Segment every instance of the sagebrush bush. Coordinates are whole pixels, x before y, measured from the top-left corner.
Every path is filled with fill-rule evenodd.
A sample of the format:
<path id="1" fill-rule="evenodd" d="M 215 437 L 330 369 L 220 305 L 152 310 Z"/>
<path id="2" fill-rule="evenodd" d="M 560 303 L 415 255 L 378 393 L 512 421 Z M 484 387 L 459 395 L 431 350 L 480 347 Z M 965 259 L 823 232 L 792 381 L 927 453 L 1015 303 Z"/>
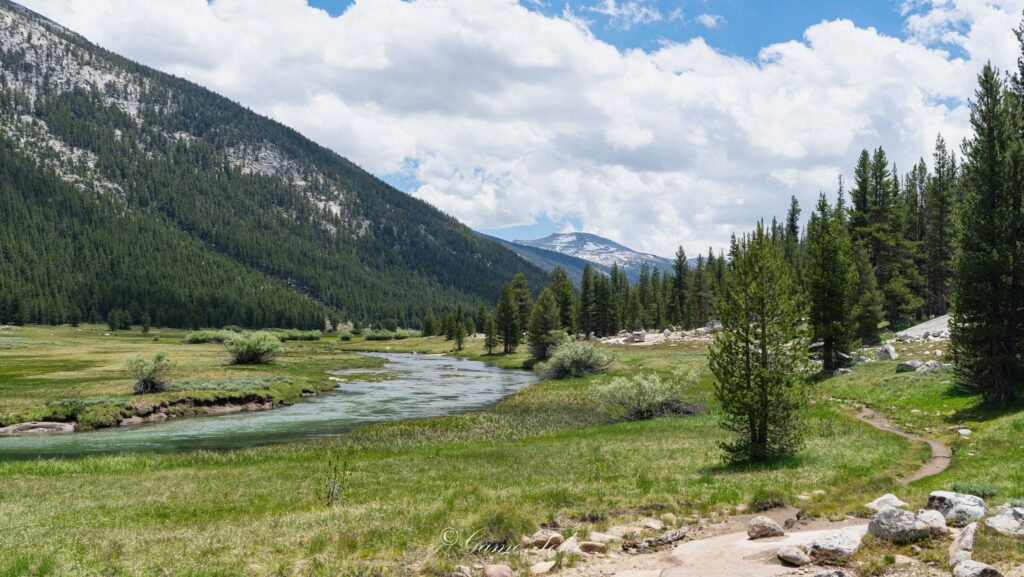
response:
<path id="1" fill-rule="evenodd" d="M 999 493 L 999 488 L 986 483 L 970 482 L 955 482 L 950 486 L 953 492 L 972 495 L 987 499 L 997 496 Z"/>
<path id="2" fill-rule="evenodd" d="M 568 336 L 551 354 L 549 359 L 542 367 L 542 374 L 547 378 L 559 379 L 580 377 L 590 374 L 597 374 L 606 371 L 614 359 L 590 343 L 583 341 L 577 341 Z"/>
<path id="3" fill-rule="evenodd" d="M 687 382 L 692 382 L 693 377 L 689 375 L 679 379 L 662 380 L 656 373 L 650 374 L 638 374 L 628 377 L 616 377 L 598 386 L 596 397 L 610 413 L 632 420 L 642 420 L 664 415 L 685 413 L 692 414 L 697 413 L 696 408 L 686 404 L 683 400 Z"/>
<path id="4" fill-rule="evenodd" d="M 184 342 L 188 344 L 215 343 L 222 343 L 240 333 L 226 329 L 221 330 L 201 330 L 191 332 L 184 337 Z"/>
<path id="5" fill-rule="evenodd" d="M 135 394 L 143 394 L 161 392 L 166 390 L 169 381 L 168 376 L 176 363 L 163 352 L 157 352 L 150 362 L 140 355 L 135 355 L 125 360 L 125 370 L 136 380 L 133 390 Z"/>
<path id="6" fill-rule="evenodd" d="M 232 356 L 233 364 L 261 364 L 269 362 L 280 348 L 280 341 L 274 334 L 263 331 L 249 333 L 237 334 L 224 341 L 224 346 Z"/>
<path id="7" fill-rule="evenodd" d="M 282 342 L 291 341 L 314 341 L 319 340 L 322 336 L 322 332 L 318 330 L 313 330 L 305 331 L 293 329 L 284 330 L 272 331 L 275 336 Z"/>
<path id="8" fill-rule="evenodd" d="M 374 329 L 372 330 L 363 331 L 364 340 L 375 341 L 400 340 L 413 337 L 420 336 L 418 331 L 405 330 L 391 331 L 380 329 Z"/>

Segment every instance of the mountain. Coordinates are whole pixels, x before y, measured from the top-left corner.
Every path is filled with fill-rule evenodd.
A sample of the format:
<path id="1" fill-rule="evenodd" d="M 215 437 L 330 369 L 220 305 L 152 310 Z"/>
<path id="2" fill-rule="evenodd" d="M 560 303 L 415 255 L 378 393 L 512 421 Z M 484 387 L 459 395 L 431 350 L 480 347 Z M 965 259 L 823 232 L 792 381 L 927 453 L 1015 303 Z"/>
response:
<path id="1" fill-rule="evenodd" d="M 672 260 L 651 254 L 641 253 L 610 240 L 590 233 L 555 233 L 541 239 L 533 240 L 515 240 L 515 244 L 570 256 L 585 260 L 607 272 L 614 263 L 626 273 L 628 278 L 635 282 L 639 277 L 642 266 L 646 263 L 651 269 L 657 268 L 661 271 L 671 271 L 673 264 Z"/>
<path id="2" fill-rule="evenodd" d="M 113 310 L 127 310 L 137 323 L 145 314 L 157 324 L 218 326 L 222 324 L 320 326 L 325 315 L 370 322 L 390 317 L 412 325 L 428 307 L 441 310 L 497 301 L 501 286 L 521 270 L 535 287 L 546 282 L 546 273 L 427 204 L 398 191 L 347 160 L 294 131 L 195 84 L 129 61 L 8 0 L 0 3 L 0 322 L 59 322 L 100 319 Z"/>
<path id="3" fill-rule="evenodd" d="M 581 282 L 585 265 L 590 264 L 593 269 L 606 273 L 610 273 L 610 268 L 600 264 L 588 261 L 578 257 L 528 245 L 480 234 L 485 237 L 504 246 L 532 264 L 548 272 L 552 271 L 556 266 L 564 269 L 572 282 L 579 286 Z"/>

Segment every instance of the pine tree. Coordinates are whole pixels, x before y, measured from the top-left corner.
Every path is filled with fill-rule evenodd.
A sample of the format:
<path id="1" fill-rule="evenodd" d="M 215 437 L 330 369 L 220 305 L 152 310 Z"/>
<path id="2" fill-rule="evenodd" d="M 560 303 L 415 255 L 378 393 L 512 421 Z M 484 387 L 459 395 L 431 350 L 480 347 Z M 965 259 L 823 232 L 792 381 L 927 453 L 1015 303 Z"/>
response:
<path id="1" fill-rule="evenodd" d="M 483 331 L 485 330 L 487 315 L 488 317 L 488 312 L 487 308 L 484 304 L 480 304 L 477 310 L 473 325 L 474 331 L 475 334 L 476 330 Z"/>
<path id="2" fill-rule="evenodd" d="M 676 252 L 673 268 L 674 275 L 672 281 L 672 293 L 670 301 L 670 318 L 672 323 L 687 329 L 693 327 L 687 326 L 687 316 L 689 268 L 685 251 L 682 246 L 679 246 Z"/>
<path id="3" fill-rule="evenodd" d="M 926 223 L 924 239 L 925 243 L 924 251 L 926 258 L 925 274 L 927 281 L 929 302 L 928 310 L 931 315 L 942 315 L 948 312 L 950 293 L 950 279 L 952 275 L 952 257 L 954 250 L 955 226 L 954 219 L 958 203 L 957 194 L 957 184 L 958 180 L 955 157 L 947 150 L 944 138 L 938 136 L 933 157 L 934 175 L 929 179 L 926 191 L 926 210 L 924 216 Z"/>
<path id="4" fill-rule="evenodd" d="M 141 315 L 141 320 L 140 322 L 142 329 L 143 334 L 148 334 L 150 330 L 151 326 L 151 318 L 148 311 L 144 311 Z"/>
<path id="5" fill-rule="evenodd" d="M 541 294 L 532 310 L 528 330 L 528 340 L 532 356 L 539 360 L 546 360 L 551 349 L 561 341 L 562 334 L 560 330 L 561 320 L 557 299 L 552 289 L 546 288 Z"/>
<path id="6" fill-rule="evenodd" d="M 568 333 L 574 335 L 578 332 L 577 319 L 578 304 L 575 287 L 563 268 L 557 266 L 552 272 L 549 287 L 554 294 L 560 311 L 560 327 Z"/>
<path id="7" fill-rule="evenodd" d="M 484 346 L 488 355 L 492 355 L 495 348 L 499 345 L 501 340 L 499 336 L 496 320 L 494 315 L 488 314 L 485 319 L 484 328 L 484 336 L 485 334 Z"/>
<path id="8" fill-rule="evenodd" d="M 464 347 L 464 343 L 467 333 L 466 325 L 463 319 L 464 317 L 460 308 L 459 313 L 454 317 L 453 330 L 453 336 L 456 346 L 456 351 L 461 351 Z"/>
<path id="9" fill-rule="evenodd" d="M 871 264 L 867 249 L 860 245 L 855 245 L 853 250 L 858 277 L 857 302 L 854 313 L 855 323 L 855 335 L 865 344 L 876 344 L 879 340 L 879 327 L 884 319 L 884 298 L 878 288 L 874 270 Z"/>
<path id="10" fill-rule="evenodd" d="M 519 311 L 512 284 L 506 284 L 503 289 L 496 313 L 496 322 L 505 355 L 515 351 L 519 344 L 521 336 L 521 330 L 519 322 Z"/>
<path id="11" fill-rule="evenodd" d="M 594 320 L 594 279 L 592 270 L 590 264 L 585 264 L 582 275 L 578 317 L 579 329 L 584 335 L 588 335 L 592 332 L 597 332 Z"/>
<path id="12" fill-rule="evenodd" d="M 428 337 L 437 335 L 439 332 L 438 320 L 432 308 L 429 308 L 421 322 L 421 332 L 422 336 Z"/>
<path id="13" fill-rule="evenodd" d="M 524 273 L 517 273 L 512 279 L 511 284 L 517 308 L 519 326 L 524 330 L 527 325 L 530 318 L 533 302 L 528 281 Z"/>
<path id="14" fill-rule="evenodd" d="M 724 329 L 713 342 L 710 353 L 710 367 L 716 378 L 715 393 L 724 414 L 721 425 L 735 437 L 722 447 L 730 460 L 763 462 L 793 454 L 801 445 L 801 412 L 807 401 L 807 391 L 802 374 L 806 361 L 808 341 L 796 284 L 781 247 L 766 232 L 763 222 L 759 222 L 755 231 L 734 242 L 732 267 L 717 312 Z"/>
<path id="15" fill-rule="evenodd" d="M 800 220 L 801 210 L 798 200 L 795 196 L 791 196 L 791 202 L 787 214 L 783 240 L 784 244 L 784 252 L 786 260 L 797 274 L 797 279 L 800 278 L 801 263 L 800 254 Z"/>
<path id="16" fill-rule="evenodd" d="M 958 380 L 962 385 L 979 389 L 987 402 L 995 404 L 1009 403 L 1017 397 L 1016 389 L 1024 373 L 1021 362 L 1022 344 L 1021 290 L 1022 286 L 1022 195 L 1024 188 L 1024 155 L 1021 150 L 1022 118 L 1020 76 L 1015 78 L 1008 92 L 994 67 L 986 65 L 979 77 L 976 99 L 971 105 L 972 137 L 965 142 L 963 167 L 965 196 L 959 219 L 958 249 L 954 261 L 952 332 L 951 344 Z"/>
<path id="17" fill-rule="evenodd" d="M 830 371 L 849 365 L 853 331 L 853 316 L 858 278 L 845 218 L 841 205 L 834 211 L 822 193 L 815 212 L 810 219 L 807 230 L 807 264 L 804 274 L 810 307 L 810 318 L 814 340 L 822 343 L 823 370 Z"/>

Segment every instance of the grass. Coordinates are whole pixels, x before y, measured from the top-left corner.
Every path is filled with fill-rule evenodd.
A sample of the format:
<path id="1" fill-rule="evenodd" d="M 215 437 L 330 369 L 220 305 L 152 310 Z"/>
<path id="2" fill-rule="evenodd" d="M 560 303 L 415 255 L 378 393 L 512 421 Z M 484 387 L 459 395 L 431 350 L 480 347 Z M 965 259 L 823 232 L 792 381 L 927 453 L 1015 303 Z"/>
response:
<path id="1" fill-rule="evenodd" d="M 893 488 L 896 479 L 924 461 L 926 449 L 855 421 L 841 399 L 869 402 L 879 408 L 910 406 L 884 385 L 895 373 L 895 363 L 870 364 L 846 376 L 822 381 L 808 413 L 807 446 L 796 458 L 768 465 L 724 466 L 717 446 L 723 439 L 710 398 L 711 378 L 706 371 L 706 350 L 694 344 L 615 348 L 617 360 L 605 376 L 542 382 L 517 392 L 489 412 L 371 425 L 347 434 L 311 441 L 228 452 L 99 456 L 72 460 L 0 462 L 0 576 L 9 566 L 37 566 L 59 575 L 274 575 L 401 574 L 440 571 L 470 553 L 444 548 L 453 534 L 459 543 L 483 530 L 495 542 L 555 520 L 565 525 L 590 520 L 595 528 L 639 515 L 711 515 L 733 510 L 740 504 L 783 502 L 828 515 L 849 511 Z M 288 382 L 325 381 L 324 369 L 366 363 L 352 351 L 371 350 L 433 354 L 452 353 L 453 344 L 438 337 L 369 342 L 357 337 L 343 343 L 328 335 L 314 343 L 287 343 L 277 361 L 266 367 L 228 367 L 225 353 L 215 345 L 179 345 L 181 334 L 167 332 L 158 343 L 138 335 L 101 336 L 103 331 L 24 328 L 18 337 L 68 341 L 69 345 L 26 346 L 0 353 L 0 388 L 4 408 L 10 398 L 23 410 L 63 398 L 121 397 L 131 382 L 111 373 L 129 353 L 150 353 L 159 345 L 196 373 L 179 377 L 194 383 L 283 377 Z M 970 422 L 977 430 L 955 459 L 951 472 L 898 492 L 917 506 L 931 488 L 958 482 L 987 482 L 1008 498 L 1019 495 L 1023 473 L 1006 464 L 1021 461 L 1023 418 L 1009 413 Z M 709 406 L 700 416 L 618 423 L 597 404 L 593 394 L 605 379 L 644 372 L 670 379 L 697 369 L 699 380 L 686 389 L 687 401 Z M 950 415 L 971 415 L 978 400 L 947 393 L 938 376 L 918 375 L 899 386 L 938 416 L 913 422 L 922 427 L 949 426 Z M 525 354 L 485 356 L 480 340 L 470 339 L 460 355 L 515 368 L 530 365 Z M 956 442 L 955 431 L 940 433 Z"/>
<path id="2" fill-rule="evenodd" d="M 381 366 L 380 360 L 338 350 L 333 344 L 293 342 L 283 344 L 278 358 L 271 364 L 248 367 L 230 366 L 230 356 L 221 344 L 184 344 L 184 331 L 156 330 L 145 336 L 139 330 L 112 332 L 101 326 L 76 327 L 13 327 L 4 331 L 3 338 L 21 342 L 17 348 L 0 350 L 0 426 L 18 422 L 48 420 L 77 421 L 81 429 L 110 426 L 127 416 L 146 411 L 157 403 L 193 403 L 212 404 L 256 397 L 279 403 L 292 402 L 301 397 L 302 391 L 321 392 L 335 387 L 336 383 L 323 377 L 326 370 Z M 171 390 L 163 394 L 132 395 L 133 380 L 124 370 L 124 360 L 138 353 L 147 358 L 162 350 L 177 362 Z"/>

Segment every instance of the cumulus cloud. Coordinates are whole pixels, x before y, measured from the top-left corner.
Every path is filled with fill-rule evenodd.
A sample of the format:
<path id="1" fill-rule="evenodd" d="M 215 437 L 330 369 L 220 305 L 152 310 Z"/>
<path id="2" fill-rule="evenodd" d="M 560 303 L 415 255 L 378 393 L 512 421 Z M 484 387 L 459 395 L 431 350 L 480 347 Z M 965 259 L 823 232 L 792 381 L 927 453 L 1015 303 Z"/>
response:
<path id="1" fill-rule="evenodd" d="M 725 245 L 731 232 L 748 229 L 757 218 L 781 214 L 794 193 L 808 210 L 820 190 L 833 191 L 838 173 L 849 173 L 859 149 L 884 145 L 901 168 L 929 154 L 938 133 L 957 143 L 968 130 L 966 105 L 982 63 L 990 59 L 1004 68 L 1015 61 L 1017 48 L 1012 33 L 1024 1 L 936 0 L 907 7 L 907 39 L 889 37 L 846 20 L 825 21 L 808 28 L 800 39 L 764 47 L 755 61 L 729 56 L 699 39 L 660 45 L 654 50 L 619 50 L 591 34 L 588 22 L 569 10 L 555 17 L 538 13 L 512 0 L 358 0 L 337 18 L 310 7 L 302 0 L 24 0 L 26 4 L 112 50 L 200 83 L 293 127 L 377 174 L 410 173 L 420 185 L 410 192 L 479 229 L 533 224 L 540 217 L 577 221 L 582 228 L 652 253 L 671 254 L 681 242 L 690 254 Z M 591 6 L 635 24 L 647 2 L 606 0 Z"/>

